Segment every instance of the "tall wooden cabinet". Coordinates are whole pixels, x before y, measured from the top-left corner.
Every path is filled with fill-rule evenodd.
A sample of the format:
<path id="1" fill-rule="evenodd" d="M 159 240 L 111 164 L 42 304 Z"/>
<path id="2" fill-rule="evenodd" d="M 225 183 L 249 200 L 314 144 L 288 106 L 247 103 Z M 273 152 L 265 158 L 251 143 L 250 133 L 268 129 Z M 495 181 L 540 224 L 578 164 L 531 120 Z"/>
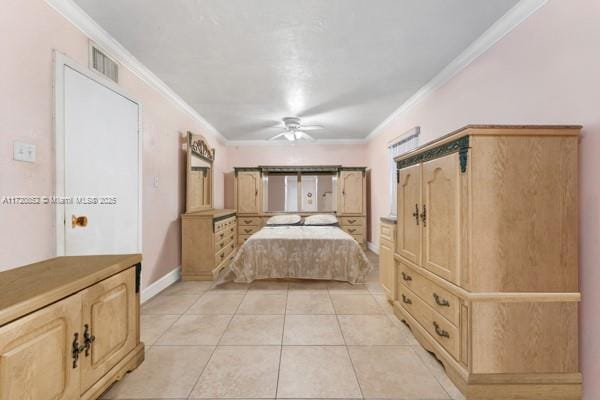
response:
<path id="1" fill-rule="evenodd" d="M 577 231 L 577 153 L 579 126 L 468 126 L 396 159 L 398 166 L 398 220 L 395 251 L 396 285 L 395 313 L 410 326 L 418 340 L 442 361 L 449 376 L 468 399 L 546 399 L 567 400 L 581 398 L 581 378 L 578 359 L 578 309 L 580 298 L 578 280 Z"/>
<path id="2" fill-rule="evenodd" d="M 137 255 L 99 256 L 61 257 L 0 273 L 0 400 L 30 399 L 49 400 L 96 399 L 115 381 L 140 364 L 144 357 L 144 346 L 139 337 L 139 286 L 141 257 Z"/>
<path id="3" fill-rule="evenodd" d="M 260 170 L 245 170 L 244 171 L 238 172 L 235 177 L 236 182 L 234 190 L 235 192 L 234 196 L 236 200 L 236 209 L 238 214 L 243 215 L 255 215 L 261 213 L 261 198 L 262 191 Z"/>

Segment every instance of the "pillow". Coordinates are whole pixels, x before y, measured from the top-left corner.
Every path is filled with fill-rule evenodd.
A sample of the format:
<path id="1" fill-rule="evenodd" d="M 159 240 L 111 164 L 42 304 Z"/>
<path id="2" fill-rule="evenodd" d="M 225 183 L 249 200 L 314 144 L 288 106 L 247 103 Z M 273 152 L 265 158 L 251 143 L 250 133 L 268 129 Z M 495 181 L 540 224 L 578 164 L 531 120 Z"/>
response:
<path id="1" fill-rule="evenodd" d="M 301 219 L 302 219 L 300 215 L 290 214 L 283 214 L 281 215 L 276 215 L 272 217 L 267 220 L 267 225 L 297 225 L 301 223 Z"/>
<path id="2" fill-rule="evenodd" d="M 327 214 L 316 214 L 305 218 L 304 225 L 337 225 L 338 221 L 335 215 Z"/>

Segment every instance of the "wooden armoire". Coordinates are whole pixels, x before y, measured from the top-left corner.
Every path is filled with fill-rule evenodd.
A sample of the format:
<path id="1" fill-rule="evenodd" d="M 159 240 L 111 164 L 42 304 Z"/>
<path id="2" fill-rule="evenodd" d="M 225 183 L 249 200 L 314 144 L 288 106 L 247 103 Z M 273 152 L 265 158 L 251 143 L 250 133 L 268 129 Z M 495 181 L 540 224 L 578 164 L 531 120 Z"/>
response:
<path id="1" fill-rule="evenodd" d="M 366 167 L 320 166 L 260 166 L 258 167 L 234 167 L 235 180 L 234 185 L 234 203 L 238 218 L 238 245 L 242 244 L 250 236 L 264 226 L 269 217 L 282 212 L 270 212 L 265 208 L 263 177 L 269 173 L 294 174 L 317 174 L 324 173 L 336 175 L 336 201 L 334 210 L 341 228 L 352 236 L 365 248 L 367 242 L 366 197 Z M 299 211 L 293 213 L 305 216 L 311 213 Z"/>
<path id="2" fill-rule="evenodd" d="M 578 309 L 580 300 L 578 264 L 578 136 L 581 126 L 468 126 L 396 158 L 398 170 L 398 214 L 395 253 L 395 262 L 397 282 L 394 305 L 395 313 L 410 326 L 417 339 L 442 362 L 448 375 L 468 399 L 521 399 L 568 400 L 581 398 L 581 377 L 578 358 Z"/>

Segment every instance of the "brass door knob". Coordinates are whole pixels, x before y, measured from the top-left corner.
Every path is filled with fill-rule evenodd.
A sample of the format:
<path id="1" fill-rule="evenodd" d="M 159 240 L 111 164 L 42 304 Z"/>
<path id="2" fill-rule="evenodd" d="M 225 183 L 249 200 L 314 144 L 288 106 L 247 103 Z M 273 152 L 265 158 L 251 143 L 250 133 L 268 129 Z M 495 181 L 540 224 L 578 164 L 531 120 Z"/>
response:
<path id="1" fill-rule="evenodd" d="M 72 228 L 75 228 L 76 226 L 85 227 L 87 226 L 88 222 L 87 216 L 80 216 L 78 217 L 74 215 L 72 215 Z"/>

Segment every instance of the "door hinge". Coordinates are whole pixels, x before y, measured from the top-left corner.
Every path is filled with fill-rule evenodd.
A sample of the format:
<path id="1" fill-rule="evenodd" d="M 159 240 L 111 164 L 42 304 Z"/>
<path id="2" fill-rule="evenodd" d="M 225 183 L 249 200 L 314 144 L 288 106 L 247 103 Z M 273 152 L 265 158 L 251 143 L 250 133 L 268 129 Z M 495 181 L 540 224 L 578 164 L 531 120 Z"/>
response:
<path id="1" fill-rule="evenodd" d="M 141 263 L 137 263 L 135 266 L 135 292 L 138 293 L 139 293 L 141 284 L 141 277 L 142 265 Z"/>

